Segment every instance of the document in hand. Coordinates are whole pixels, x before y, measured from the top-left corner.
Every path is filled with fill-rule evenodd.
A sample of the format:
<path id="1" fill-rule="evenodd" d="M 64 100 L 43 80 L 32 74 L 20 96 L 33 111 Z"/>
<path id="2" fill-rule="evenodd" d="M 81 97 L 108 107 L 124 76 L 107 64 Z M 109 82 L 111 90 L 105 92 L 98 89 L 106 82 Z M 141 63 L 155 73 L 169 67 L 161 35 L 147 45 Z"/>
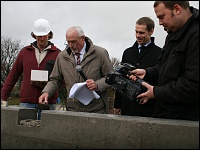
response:
<path id="1" fill-rule="evenodd" d="M 72 87 L 69 94 L 69 98 L 76 98 L 82 103 L 85 105 L 88 105 L 94 98 L 97 99 L 101 97 L 94 91 L 90 91 L 86 86 L 86 82 L 82 82 L 84 83 L 75 83 Z"/>

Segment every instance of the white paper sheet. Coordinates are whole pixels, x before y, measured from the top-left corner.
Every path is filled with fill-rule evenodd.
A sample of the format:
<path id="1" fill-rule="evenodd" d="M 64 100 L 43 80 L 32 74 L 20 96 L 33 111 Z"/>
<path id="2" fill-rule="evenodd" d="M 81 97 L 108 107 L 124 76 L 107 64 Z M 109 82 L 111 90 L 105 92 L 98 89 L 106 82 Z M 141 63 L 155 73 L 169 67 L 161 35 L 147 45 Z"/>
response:
<path id="1" fill-rule="evenodd" d="M 48 71 L 46 70 L 31 70 L 31 81 L 46 81 L 47 83 L 48 79 Z"/>
<path id="2" fill-rule="evenodd" d="M 69 98 L 76 98 L 82 103 L 85 105 L 87 105 L 95 98 L 97 99 L 101 97 L 94 91 L 90 91 L 86 86 L 86 82 L 82 82 L 84 83 L 77 83 L 73 85 L 71 89 L 69 94 Z"/>

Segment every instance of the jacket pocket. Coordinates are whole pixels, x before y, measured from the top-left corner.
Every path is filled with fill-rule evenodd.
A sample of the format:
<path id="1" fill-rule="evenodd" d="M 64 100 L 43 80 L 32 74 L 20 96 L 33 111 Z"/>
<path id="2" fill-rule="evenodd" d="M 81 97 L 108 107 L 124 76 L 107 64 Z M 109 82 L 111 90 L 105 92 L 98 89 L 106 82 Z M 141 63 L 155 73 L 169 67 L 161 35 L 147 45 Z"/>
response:
<path id="1" fill-rule="evenodd" d="M 167 78 L 171 79 L 175 79 L 175 80 L 179 77 L 180 77 L 184 69 L 183 70 L 184 66 L 184 55 L 182 51 L 179 51 L 177 50 L 173 52 L 168 61 L 168 64 L 166 65 L 166 69 L 165 73 L 164 73 Z"/>

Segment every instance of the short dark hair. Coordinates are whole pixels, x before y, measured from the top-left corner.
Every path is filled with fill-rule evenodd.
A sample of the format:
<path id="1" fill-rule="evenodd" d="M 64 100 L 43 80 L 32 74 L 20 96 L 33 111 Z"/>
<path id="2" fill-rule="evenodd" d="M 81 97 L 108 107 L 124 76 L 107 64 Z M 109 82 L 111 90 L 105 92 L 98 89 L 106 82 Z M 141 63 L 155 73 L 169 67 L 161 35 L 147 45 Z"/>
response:
<path id="1" fill-rule="evenodd" d="M 174 5 L 177 4 L 181 6 L 181 7 L 185 9 L 188 8 L 189 8 L 190 4 L 189 5 L 189 1 L 155 1 L 153 7 L 157 7 L 160 3 L 162 3 L 166 6 L 165 7 L 171 10 L 173 10 Z"/>
<path id="2" fill-rule="evenodd" d="M 147 26 L 147 30 L 150 31 L 153 29 L 154 29 L 155 25 L 154 21 L 150 18 L 148 17 L 142 17 L 138 19 L 136 23 L 136 24 L 141 25 L 146 25 Z"/>
<path id="3" fill-rule="evenodd" d="M 52 39 L 53 37 L 53 32 L 51 31 L 50 30 L 48 40 Z M 35 39 L 36 39 L 36 35 L 32 32 L 31 31 L 31 36 Z"/>

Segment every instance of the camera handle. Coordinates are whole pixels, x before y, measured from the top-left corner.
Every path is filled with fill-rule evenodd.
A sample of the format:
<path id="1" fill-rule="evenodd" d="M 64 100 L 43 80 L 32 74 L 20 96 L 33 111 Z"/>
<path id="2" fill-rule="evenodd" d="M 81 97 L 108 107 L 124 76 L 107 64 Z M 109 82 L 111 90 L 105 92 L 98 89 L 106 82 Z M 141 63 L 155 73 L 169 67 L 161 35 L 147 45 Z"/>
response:
<path id="1" fill-rule="evenodd" d="M 143 82 L 149 83 L 145 81 L 144 80 L 137 76 L 135 77 L 137 78 L 136 81 L 137 82 L 143 86 L 140 87 L 144 90 L 142 91 L 147 91 L 147 88 L 146 87 L 142 85 L 142 81 Z"/>
<path id="2" fill-rule="evenodd" d="M 147 82 L 145 81 L 139 77 L 137 76 L 136 75 L 137 80 L 135 80 L 141 84 L 143 83 L 141 82 Z"/>

